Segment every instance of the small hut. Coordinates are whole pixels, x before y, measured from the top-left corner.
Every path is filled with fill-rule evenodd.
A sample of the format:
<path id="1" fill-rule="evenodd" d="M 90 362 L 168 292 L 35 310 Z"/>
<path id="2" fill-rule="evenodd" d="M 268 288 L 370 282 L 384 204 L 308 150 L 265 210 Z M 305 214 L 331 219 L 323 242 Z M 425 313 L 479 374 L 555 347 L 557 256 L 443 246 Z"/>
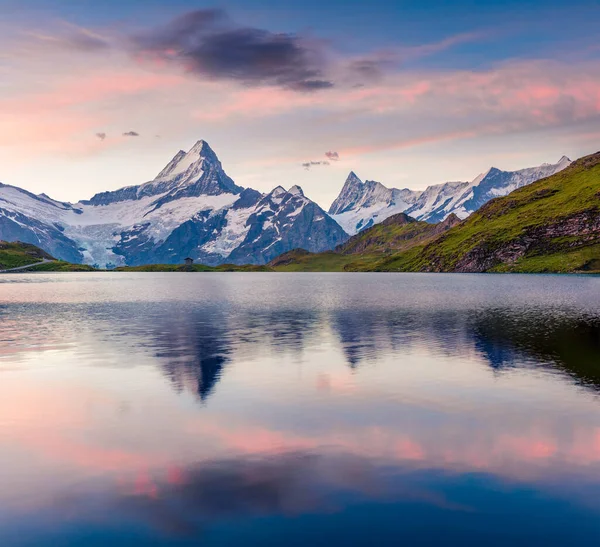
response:
<path id="1" fill-rule="evenodd" d="M 194 264 L 194 259 L 189 257 L 188 257 L 184 259 L 184 261 L 186 266 L 190 266 Z"/>

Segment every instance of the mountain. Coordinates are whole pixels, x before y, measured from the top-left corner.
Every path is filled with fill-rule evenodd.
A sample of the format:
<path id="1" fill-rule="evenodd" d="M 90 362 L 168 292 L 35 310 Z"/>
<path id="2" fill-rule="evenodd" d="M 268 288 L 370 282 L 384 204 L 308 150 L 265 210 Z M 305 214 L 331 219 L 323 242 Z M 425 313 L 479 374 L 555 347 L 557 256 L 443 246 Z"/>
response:
<path id="1" fill-rule="evenodd" d="M 373 268 L 386 271 L 487 272 L 513 271 L 518 272 L 553 272 L 600 271 L 600 152 L 578 160 L 560 172 L 514 191 L 507 196 L 491 200 L 463 222 L 431 242 L 386 258 Z"/>
<path id="2" fill-rule="evenodd" d="M 58 202 L 43 194 L 39 196 L 12 186 L 0 185 L 0 233 L 4 239 L 35 244 L 60 259 L 76 263 L 96 264 L 100 266 L 134 266 L 152 263 L 178 264 L 188 256 L 208 265 L 216 265 L 228 262 L 238 264 L 264 264 L 279 254 L 295 247 L 301 247 L 314 252 L 330 249 L 346 240 L 348 236 L 317 204 L 306 197 L 297 185 L 287 191 L 280 187 L 267 194 L 237 186 L 225 172 L 215 153 L 205 141 L 199 141 L 187 152 L 180 150 L 155 179 L 147 183 L 98 194 L 91 198 L 74 204 Z"/>
<path id="3" fill-rule="evenodd" d="M 404 212 L 416 219 L 434 223 L 442 221 L 452 213 L 463 220 L 493 198 L 506 195 L 516 189 L 561 171 L 570 165 L 571 160 L 564 156 L 555 164 L 544 164 L 540 166 L 511 172 L 493 168 L 477 177 L 471 182 L 452 182 L 431 186 L 421 192 L 408 190 L 388 189 L 380 183 L 372 181 L 363 182 L 352 172 L 346 181 L 340 194 L 333 203 L 328 212 L 351 236 L 400 212 Z"/>

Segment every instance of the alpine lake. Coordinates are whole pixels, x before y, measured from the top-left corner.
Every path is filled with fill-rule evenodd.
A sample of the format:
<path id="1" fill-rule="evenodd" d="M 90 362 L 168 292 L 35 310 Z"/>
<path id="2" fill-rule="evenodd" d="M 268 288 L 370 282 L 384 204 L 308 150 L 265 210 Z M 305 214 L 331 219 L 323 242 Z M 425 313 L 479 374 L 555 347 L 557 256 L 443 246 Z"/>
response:
<path id="1" fill-rule="evenodd" d="M 0 275 L 0 543 L 1 547 L 393 546 L 598 546 L 600 542 L 600 277 L 547 275 L 198 273 L 73 273 Z"/>

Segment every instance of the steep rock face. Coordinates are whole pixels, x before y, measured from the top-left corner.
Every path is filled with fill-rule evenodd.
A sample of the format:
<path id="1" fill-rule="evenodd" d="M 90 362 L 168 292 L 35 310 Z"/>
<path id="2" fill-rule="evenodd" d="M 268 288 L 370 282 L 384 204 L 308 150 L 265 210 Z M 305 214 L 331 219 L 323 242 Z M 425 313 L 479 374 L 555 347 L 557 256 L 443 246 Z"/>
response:
<path id="1" fill-rule="evenodd" d="M 498 246 L 485 241 L 470 250 L 456 262 L 453 271 L 464 273 L 479 273 L 488 271 L 499 265 L 511 265 L 530 253 L 548 254 L 565 253 L 572 249 L 600 243 L 600 210 L 593 209 L 558 219 L 547 225 L 535 227 L 526 230 L 523 234 L 504 245 Z M 441 267 L 433 261 L 430 267 L 432 271 L 441 271 Z"/>
<path id="2" fill-rule="evenodd" d="M 363 193 L 363 182 L 358 178 L 356 174 L 352 171 L 347 178 L 340 193 L 329 209 L 329 214 L 333 215 L 340 214 L 356 207 Z"/>
<path id="3" fill-rule="evenodd" d="M 54 201 L 44 195 L 38 196 L 17 188 L 0 185 L 0 236 L 12 240 L 18 239 L 38 245 L 58 258 L 105 267 L 128 265 L 136 266 L 151 263 L 180 263 L 188 256 L 208 265 L 216 265 L 228 262 L 262 264 L 278 254 L 296 247 L 318 250 L 333 248 L 349 236 L 296 186 L 287 191 L 280 187 L 265 195 L 251 189 L 242 189 L 225 173 L 215 153 L 205 141 L 200 141 L 188 152 L 180 151 L 152 182 L 95 195 L 92 199 L 72 205 Z"/>
<path id="4" fill-rule="evenodd" d="M 401 190 L 387 188 L 381 184 L 370 182 L 362 183 L 354 173 L 350 174 L 341 192 L 332 205 L 329 212 L 336 221 L 351 235 L 368 228 L 400 212 L 404 212 L 414 218 L 432 223 L 438 223 L 453 213 L 463 220 L 493 198 L 507 195 L 512 191 L 559 172 L 571 165 L 571 160 L 564 156 L 555 164 L 544 164 L 540 166 L 512 172 L 493 168 L 477 177 L 471 182 L 451 182 L 430 186 L 425 191 L 415 192 L 407 189 Z"/>

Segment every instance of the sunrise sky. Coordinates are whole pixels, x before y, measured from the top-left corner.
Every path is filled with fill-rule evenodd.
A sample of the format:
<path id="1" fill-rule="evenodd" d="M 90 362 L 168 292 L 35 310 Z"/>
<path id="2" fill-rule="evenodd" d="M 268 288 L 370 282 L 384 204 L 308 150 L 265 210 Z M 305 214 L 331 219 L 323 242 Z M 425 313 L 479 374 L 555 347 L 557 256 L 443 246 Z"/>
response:
<path id="1" fill-rule="evenodd" d="M 305 0 L 299 3 L 276 0 L 239 0 L 224 2 L 189 0 L 0 0 L 0 181 L 63 200 L 76 201 L 98 192 L 151 180 L 180 148 L 188 149 L 199 139 L 207 140 L 219 156 L 228 174 L 240 185 L 267 191 L 275 186 L 300 184 L 307 195 L 326 207 L 334 199 L 350 170 L 390 186 L 418 189 L 449 180 L 470 180 L 491 166 L 510 170 L 558 160 L 564 153 L 572 158 L 600 150 L 600 45 L 597 40 L 600 5 L 597 0 L 558 1 L 554 0 L 409 0 Z"/>

